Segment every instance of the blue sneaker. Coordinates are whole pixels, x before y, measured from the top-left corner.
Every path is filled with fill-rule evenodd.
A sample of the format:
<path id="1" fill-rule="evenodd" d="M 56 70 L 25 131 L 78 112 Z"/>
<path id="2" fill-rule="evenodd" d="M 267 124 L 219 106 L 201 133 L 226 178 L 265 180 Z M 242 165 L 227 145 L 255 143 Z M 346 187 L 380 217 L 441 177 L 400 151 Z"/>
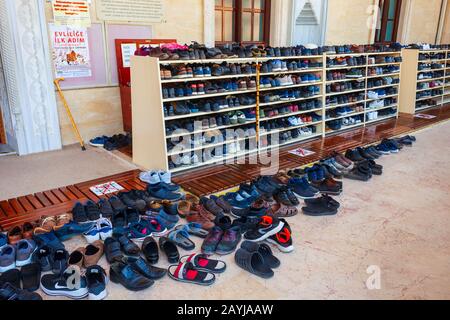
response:
<path id="1" fill-rule="evenodd" d="M 0 233 L 0 249 L 7 245 L 8 243 L 6 234 L 2 233 Z"/>
<path id="2" fill-rule="evenodd" d="M 162 225 L 168 228 L 168 229 L 172 229 L 177 224 L 179 220 L 179 216 L 178 215 L 174 215 L 167 213 L 163 208 L 158 214 L 156 217 L 156 220 Z"/>
<path id="3" fill-rule="evenodd" d="M 66 241 L 76 236 L 83 234 L 91 229 L 95 224 L 96 223 L 89 223 L 79 224 L 73 221 L 71 221 L 71 222 L 65 225 L 61 228 L 55 231 L 54 232 L 55 236 L 61 241 Z"/>
<path id="4" fill-rule="evenodd" d="M 159 184 L 152 185 L 148 185 L 147 190 L 151 197 L 152 197 L 163 200 L 177 201 L 182 199 L 183 195 L 179 193 L 172 192 L 169 190 L 165 188 L 163 184 L 159 183 Z"/>
<path id="5" fill-rule="evenodd" d="M 389 155 L 391 153 L 390 150 L 390 149 L 386 144 L 383 143 L 379 144 L 379 145 L 375 147 L 375 149 L 384 155 Z"/>
<path id="6" fill-rule="evenodd" d="M 33 236 L 33 240 L 37 243 L 38 247 L 42 247 L 46 246 L 49 247 L 54 250 L 60 250 L 65 248 L 63 244 L 58 238 L 55 233 L 56 232 L 51 232 Z"/>
<path id="7" fill-rule="evenodd" d="M 312 199 L 316 197 L 320 192 L 320 191 L 315 188 L 311 186 L 305 177 L 301 177 L 303 178 L 291 178 L 289 181 L 289 186 L 297 196 L 298 196 L 302 199 Z"/>
<path id="8" fill-rule="evenodd" d="M 243 197 L 238 193 L 229 193 L 225 196 L 225 200 L 233 207 L 243 209 L 248 208 L 251 206 L 252 202 L 248 200 Z"/>
<path id="9" fill-rule="evenodd" d="M 105 271 L 102 267 L 96 265 L 87 268 L 85 275 L 88 289 L 88 296 L 89 300 L 101 300 L 105 299 L 108 293 L 106 286 L 106 284 L 108 281 L 107 275 Z"/>
<path id="10" fill-rule="evenodd" d="M 107 136 L 103 136 L 101 137 L 97 137 L 91 140 L 90 140 L 89 144 L 92 146 L 97 147 L 103 147 L 106 142 L 109 138 Z"/>

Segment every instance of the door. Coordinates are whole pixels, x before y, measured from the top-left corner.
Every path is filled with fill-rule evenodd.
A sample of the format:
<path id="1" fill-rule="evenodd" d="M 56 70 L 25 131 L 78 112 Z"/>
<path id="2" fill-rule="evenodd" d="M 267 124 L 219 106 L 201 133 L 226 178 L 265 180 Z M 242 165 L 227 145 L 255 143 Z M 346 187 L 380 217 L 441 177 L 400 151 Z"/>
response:
<path id="1" fill-rule="evenodd" d="M 317 44 L 319 46 L 324 44 L 326 27 L 327 5 L 327 0 L 294 0 L 293 33 L 293 37 L 292 41 L 293 45 Z"/>

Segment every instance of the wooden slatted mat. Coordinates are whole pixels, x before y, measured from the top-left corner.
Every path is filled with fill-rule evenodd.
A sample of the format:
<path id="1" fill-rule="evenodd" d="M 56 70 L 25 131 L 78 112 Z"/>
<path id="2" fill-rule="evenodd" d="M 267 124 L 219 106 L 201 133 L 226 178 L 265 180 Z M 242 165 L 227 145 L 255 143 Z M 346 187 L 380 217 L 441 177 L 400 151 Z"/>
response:
<path id="1" fill-rule="evenodd" d="M 430 120 L 416 118 L 410 115 L 401 115 L 398 120 L 390 120 L 370 126 L 342 133 L 322 139 L 317 139 L 284 147 L 279 150 L 279 168 L 286 170 L 300 167 L 317 161 L 327 156 L 333 151 L 344 152 L 350 148 L 371 144 L 390 137 L 407 134 L 450 118 L 450 106 L 439 109 L 423 112 L 437 117 Z M 8 200 L 0 201 L 0 227 L 7 229 L 24 223 L 38 220 L 41 216 L 51 216 L 69 212 L 76 202 L 89 200 L 98 201 L 98 197 L 90 191 L 90 187 L 112 181 L 119 183 L 125 190 L 138 189 L 143 189 L 147 186 L 138 179 L 139 170 L 134 170 L 78 184 L 40 192 Z M 226 164 L 209 167 L 183 174 L 176 175 L 173 179 L 175 183 L 179 184 L 187 191 L 199 196 L 210 194 L 230 189 L 244 182 L 249 182 L 260 175 L 262 169 L 268 170 L 269 166 L 259 163 L 254 164 L 248 162 L 240 164 Z M 292 155 L 288 152 L 299 147 L 313 151 L 316 153 L 303 158 Z"/>

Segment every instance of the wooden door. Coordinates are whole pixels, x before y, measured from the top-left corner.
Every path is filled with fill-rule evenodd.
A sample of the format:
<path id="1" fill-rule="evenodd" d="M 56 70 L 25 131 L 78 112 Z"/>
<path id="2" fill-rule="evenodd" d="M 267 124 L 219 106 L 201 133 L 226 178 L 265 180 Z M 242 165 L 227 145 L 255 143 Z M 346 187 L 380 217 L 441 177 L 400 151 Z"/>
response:
<path id="1" fill-rule="evenodd" d="M 5 144 L 7 143 L 6 139 L 6 135 L 4 126 L 3 122 L 2 107 L 0 104 L 0 144 Z"/>

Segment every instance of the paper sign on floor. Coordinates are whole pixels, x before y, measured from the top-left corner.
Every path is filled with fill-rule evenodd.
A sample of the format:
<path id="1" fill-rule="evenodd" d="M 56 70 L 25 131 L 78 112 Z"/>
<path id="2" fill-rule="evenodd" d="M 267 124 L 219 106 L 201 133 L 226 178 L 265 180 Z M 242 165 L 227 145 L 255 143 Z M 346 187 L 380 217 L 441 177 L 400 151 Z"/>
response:
<path id="1" fill-rule="evenodd" d="M 288 153 L 301 157 L 306 157 L 315 154 L 315 152 L 305 149 L 301 148 L 297 148 L 297 149 L 291 151 Z"/>
<path id="2" fill-rule="evenodd" d="M 429 119 L 433 119 L 437 117 L 433 115 L 423 114 L 416 114 L 415 117 L 418 118 Z"/>
<path id="3" fill-rule="evenodd" d="M 90 189 L 95 195 L 100 196 L 101 196 L 117 192 L 124 190 L 124 188 L 117 183 L 113 181 L 111 182 L 110 182 L 90 187 Z"/>

